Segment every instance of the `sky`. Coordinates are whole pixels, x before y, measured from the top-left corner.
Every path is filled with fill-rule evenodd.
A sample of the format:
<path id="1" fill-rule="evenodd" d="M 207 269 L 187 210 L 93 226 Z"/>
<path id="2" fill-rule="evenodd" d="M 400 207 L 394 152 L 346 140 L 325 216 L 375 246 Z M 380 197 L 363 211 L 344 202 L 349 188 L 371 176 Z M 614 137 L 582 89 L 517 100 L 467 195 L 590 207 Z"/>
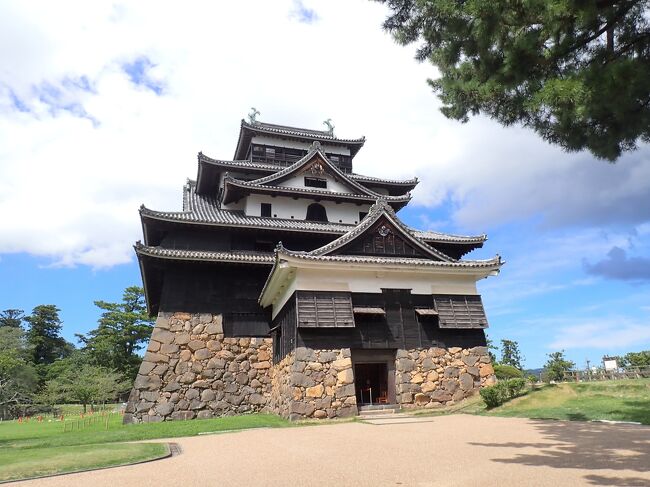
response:
<path id="1" fill-rule="evenodd" d="M 137 209 L 142 204 L 157 210 L 181 210 L 181 186 L 196 175 L 198 151 L 222 160 L 232 158 L 241 121 L 255 106 L 261 121 L 318 129 L 331 117 L 338 137 L 367 137 L 365 146 L 354 159 L 355 172 L 388 178 L 420 178 L 411 203 L 399 216 L 411 226 L 453 233 L 490 235 L 486 245 L 467 257 L 487 258 L 499 253 L 506 262 L 500 275 L 478 283 L 490 324 L 488 334 L 493 341 L 517 340 L 529 369 L 542 366 L 548 353 L 563 349 L 578 366 L 600 362 L 603 355 L 650 349 L 650 146 L 642 145 L 613 164 L 594 159 L 589 153 L 565 153 L 522 127 L 505 127 L 478 115 L 465 124 L 446 119 L 439 111 L 440 103 L 425 81 L 438 75 L 435 67 L 414 61 L 415 46 L 400 46 L 380 27 L 388 11 L 382 4 L 358 0 L 246 2 L 123 2 L 97 0 L 92 2 L 0 2 L 0 308 L 30 309 L 39 304 L 56 304 L 60 309 L 66 339 L 94 328 L 99 314 L 93 300 L 117 301 L 125 287 L 141 282 L 132 246 L 142 235 Z"/>

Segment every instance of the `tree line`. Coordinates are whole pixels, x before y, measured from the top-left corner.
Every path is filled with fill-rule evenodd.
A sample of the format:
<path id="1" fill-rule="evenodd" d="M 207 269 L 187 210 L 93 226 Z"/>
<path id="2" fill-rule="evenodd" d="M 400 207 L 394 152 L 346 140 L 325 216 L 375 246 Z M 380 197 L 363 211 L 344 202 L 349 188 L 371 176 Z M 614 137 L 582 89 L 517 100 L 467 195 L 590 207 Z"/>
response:
<path id="1" fill-rule="evenodd" d="M 487 341 L 488 352 L 494 365 L 496 378 L 504 379 L 524 376 L 523 357 L 520 352 L 518 342 L 506 339 L 501 339 L 500 358 L 495 354 L 499 349 L 488 336 Z M 575 370 L 576 364 L 566 358 L 564 350 L 547 354 L 548 359 L 543 368 L 541 378 L 545 381 L 554 381 L 558 382 L 564 380 L 566 373 Z M 634 367 L 646 368 L 650 366 L 650 350 L 636 352 L 630 352 L 622 356 L 614 357 L 617 361 L 619 367 L 625 368 Z"/>
<path id="2" fill-rule="evenodd" d="M 64 339 L 61 333 L 63 325 L 59 315 L 60 309 L 54 304 L 37 305 L 28 316 L 21 309 L 6 309 L 0 313 L 0 418 L 4 419 L 42 411 L 52 411 L 56 404 L 75 402 L 82 404 L 85 412 L 87 407 L 115 400 L 128 391 L 137 373 L 142 358 L 136 353 L 145 346 L 153 327 L 153 320 L 148 316 L 142 288 L 133 285 L 124 290 L 121 302 L 115 303 L 100 301 L 93 302 L 101 312 L 96 328 L 85 334 L 76 334 L 78 346 Z"/>

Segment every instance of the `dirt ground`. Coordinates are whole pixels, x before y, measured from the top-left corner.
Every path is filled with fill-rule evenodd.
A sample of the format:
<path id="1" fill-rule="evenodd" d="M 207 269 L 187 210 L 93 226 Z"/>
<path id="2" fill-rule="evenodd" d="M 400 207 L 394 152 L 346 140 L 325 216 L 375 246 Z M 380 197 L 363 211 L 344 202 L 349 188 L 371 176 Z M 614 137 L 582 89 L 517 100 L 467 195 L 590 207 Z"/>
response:
<path id="1" fill-rule="evenodd" d="M 169 440 L 178 444 L 183 452 L 171 458 L 144 464 L 62 476 L 12 484 L 16 486 L 114 487 L 179 486 L 487 486 L 547 486 L 560 487 L 580 485 L 650 486 L 650 427 L 580 422 L 567 422 L 456 415 L 426 418 L 423 422 L 375 425 L 356 422 L 292 428 L 252 430 Z"/>

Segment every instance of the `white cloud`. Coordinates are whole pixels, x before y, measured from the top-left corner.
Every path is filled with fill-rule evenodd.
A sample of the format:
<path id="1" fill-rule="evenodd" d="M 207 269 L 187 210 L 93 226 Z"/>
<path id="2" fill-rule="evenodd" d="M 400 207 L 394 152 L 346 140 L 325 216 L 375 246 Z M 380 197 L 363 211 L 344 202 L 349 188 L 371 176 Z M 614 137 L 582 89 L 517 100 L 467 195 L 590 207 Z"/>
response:
<path id="1" fill-rule="evenodd" d="M 436 74 L 431 65 L 414 63 L 412 48 L 399 47 L 381 29 L 385 7 L 368 1 L 286 2 L 164 4 L 159 2 L 114 3 L 109 1 L 57 3 L 5 3 L 0 6 L 0 44 L 15 47 L 3 51 L 0 60 L 0 170 L 0 253 L 25 252 L 49 257 L 58 265 L 112 266 L 132 259 L 131 243 L 141 237 L 137 209 L 142 202 L 155 209 L 179 209 L 181 184 L 196 173 L 196 151 L 223 158 L 232 157 L 240 120 L 253 104 L 262 112 L 260 120 L 318 128 L 330 116 L 343 137 L 367 136 L 368 142 L 355 161 L 357 172 L 394 177 L 421 177 L 415 196 L 417 204 L 434 205 L 451 202 L 453 225 L 479 233 L 508 221 L 540 215 L 547 224 L 627 222 L 643 234 L 650 210 L 650 156 L 645 148 L 612 166 L 583 155 L 568 155 L 539 141 L 535 135 L 520 129 L 505 129 L 480 117 L 464 125 L 445 119 L 438 111 L 439 104 L 424 80 Z M 124 66 L 146 58 L 146 79 L 163 90 L 159 97 L 148 83 L 134 84 Z M 294 19 L 297 4 L 318 22 L 301 22 Z"/>
<path id="2" fill-rule="evenodd" d="M 617 350 L 633 347 L 638 348 L 650 343 L 650 328 L 647 322 L 639 321 L 623 316 L 605 316 L 600 318 L 582 320 L 571 323 L 560 321 L 565 325 L 557 331 L 553 341 L 548 345 L 548 349 L 580 349 L 595 348 Z"/>

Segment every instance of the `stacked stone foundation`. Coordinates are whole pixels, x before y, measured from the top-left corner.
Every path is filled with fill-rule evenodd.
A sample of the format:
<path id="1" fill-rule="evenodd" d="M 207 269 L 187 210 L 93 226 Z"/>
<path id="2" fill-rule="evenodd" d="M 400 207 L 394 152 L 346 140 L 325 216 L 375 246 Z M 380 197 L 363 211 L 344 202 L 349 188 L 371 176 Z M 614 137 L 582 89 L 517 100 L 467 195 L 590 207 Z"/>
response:
<path id="1" fill-rule="evenodd" d="M 487 347 L 477 347 L 466 349 L 452 347 L 448 349 L 440 348 L 398 350 L 396 354 L 396 392 L 397 402 L 402 408 L 425 407 L 436 407 L 453 404 L 476 393 L 481 387 L 494 384 L 496 380 Z"/>
<path id="2" fill-rule="evenodd" d="M 318 419 L 352 416 L 358 414 L 352 356 L 350 348 L 321 350 L 299 347 L 276 364 L 272 363 L 272 340 L 267 338 L 233 338 L 224 336 L 221 314 L 164 313 L 160 312 L 150 342 L 128 401 L 124 422 L 151 422 L 182 419 L 205 418 L 254 412 L 270 412 L 292 420 L 313 418 Z M 486 346 L 467 349 L 457 348 L 397 349 L 395 359 L 396 403 L 405 408 L 450 405 L 475 393 L 480 387 L 492 384 L 496 381 Z"/>
<path id="3" fill-rule="evenodd" d="M 160 313 L 128 401 L 124 422 L 153 422 L 167 420 L 201 418 L 238 414 L 265 410 L 271 394 L 272 340 L 265 338 L 224 338 L 221 315 L 178 313 Z"/>

